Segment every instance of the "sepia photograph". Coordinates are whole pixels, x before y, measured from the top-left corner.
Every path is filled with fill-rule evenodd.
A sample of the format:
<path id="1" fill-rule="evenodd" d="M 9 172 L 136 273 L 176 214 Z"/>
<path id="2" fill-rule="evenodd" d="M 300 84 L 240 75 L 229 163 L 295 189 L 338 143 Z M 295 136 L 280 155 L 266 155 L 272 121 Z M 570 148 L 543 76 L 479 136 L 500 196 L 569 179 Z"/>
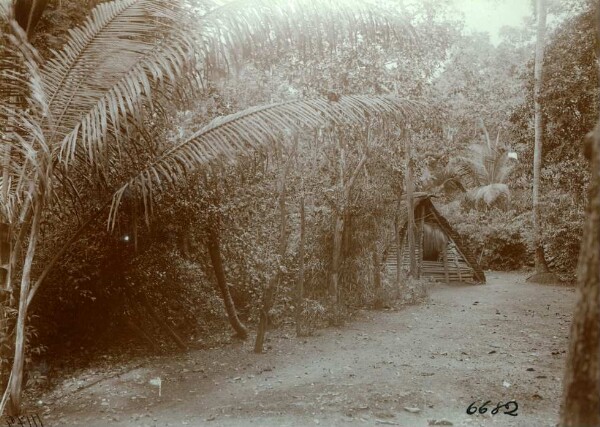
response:
<path id="1" fill-rule="evenodd" d="M 0 427 L 231 427 L 428 426 L 600 427 L 600 2 L 596 0 L 0 0 Z"/>

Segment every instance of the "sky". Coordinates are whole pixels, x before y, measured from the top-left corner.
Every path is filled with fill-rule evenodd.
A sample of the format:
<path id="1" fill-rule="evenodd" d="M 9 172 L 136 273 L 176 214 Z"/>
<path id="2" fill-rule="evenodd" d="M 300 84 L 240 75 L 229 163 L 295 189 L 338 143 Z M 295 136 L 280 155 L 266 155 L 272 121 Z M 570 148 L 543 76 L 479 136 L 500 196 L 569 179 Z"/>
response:
<path id="1" fill-rule="evenodd" d="M 488 32 L 490 35 L 490 40 L 495 44 L 499 43 L 499 31 L 502 26 L 519 26 L 523 24 L 523 18 L 532 15 L 532 6 L 530 0 L 454 0 L 456 7 L 465 14 L 465 26 L 467 30 L 482 32 Z"/>

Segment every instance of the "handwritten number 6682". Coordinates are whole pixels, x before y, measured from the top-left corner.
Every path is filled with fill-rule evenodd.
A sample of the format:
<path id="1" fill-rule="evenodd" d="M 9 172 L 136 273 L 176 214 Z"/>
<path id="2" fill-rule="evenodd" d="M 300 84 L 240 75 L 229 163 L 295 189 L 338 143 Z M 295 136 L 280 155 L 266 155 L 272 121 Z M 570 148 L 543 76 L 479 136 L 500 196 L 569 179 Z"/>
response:
<path id="1" fill-rule="evenodd" d="M 501 407 L 505 409 L 504 414 L 512 416 L 517 416 L 518 404 L 516 401 L 512 400 L 505 403 L 500 402 L 489 412 L 493 415 L 495 415 L 500 411 Z M 485 414 L 488 410 L 488 406 L 492 401 L 488 400 L 478 407 L 475 404 L 478 402 L 476 401 L 470 404 L 466 411 L 467 415 L 472 415 L 476 413 Z"/>

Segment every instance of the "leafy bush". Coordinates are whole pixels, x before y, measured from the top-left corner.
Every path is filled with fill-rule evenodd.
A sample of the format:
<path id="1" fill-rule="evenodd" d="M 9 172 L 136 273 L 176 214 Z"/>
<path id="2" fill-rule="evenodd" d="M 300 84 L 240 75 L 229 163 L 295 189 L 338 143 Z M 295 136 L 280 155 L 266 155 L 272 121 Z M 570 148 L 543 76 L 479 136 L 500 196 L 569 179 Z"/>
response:
<path id="1" fill-rule="evenodd" d="M 552 206 L 552 209 L 545 209 L 543 217 L 543 240 L 545 244 L 545 254 L 549 267 L 560 275 L 562 279 L 570 282 L 574 281 L 578 259 L 585 214 L 583 204 L 573 199 L 572 194 L 567 194 L 554 190 L 550 190 L 543 196 L 543 202 L 548 206 Z"/>
<path id="2" fill-rule="evenodd" d="M 301 325 L 301 335 L 311 336 L 314 332 L 314 331 L 327 325 L 327 311 L 324 305 L 318 301 L 310 299 L 305 299 L 302 304 L 301 309 L 302 324 Z"/>
<path id="3" fill-rule="evenodd" d="M 450 223 L 455 229 L 468 243 L 482 268 L 492 270 L 515 270 L 525 267 L 528 261 L 532 259 L 527 244 L 526 236 L 530 227 L 530 217 L 528 213 L 520 214 L 514 209 L 504 210 L 497 208 L 485 210 L 470 209 L 464 212 L 456 202 L 441 209 Z"/>

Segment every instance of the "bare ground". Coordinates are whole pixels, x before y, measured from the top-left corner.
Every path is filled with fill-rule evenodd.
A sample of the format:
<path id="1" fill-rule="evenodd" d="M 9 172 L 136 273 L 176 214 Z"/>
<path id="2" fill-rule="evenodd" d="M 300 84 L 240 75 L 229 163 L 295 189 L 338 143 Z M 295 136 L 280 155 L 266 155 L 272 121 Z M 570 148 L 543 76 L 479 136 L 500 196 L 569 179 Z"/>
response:
<path id="1" fill-rule="evenodd" d="M 390 425 L 413 426 L 442 425 L 469 426 L 554 426 L 558 417 L 562 375 L 575 292 L 570 288 L 529 284 L 521 274 L 489 273 L 486 286 L 432 285 L 429 301 L 421 305 L 382 311 L 362 311 L 356 320 L 341 328 L 322 330 L 317 337 L 297 338 L 286 329 L 270 334 L 270 350 L 264 355 L 252 354 L 252 342 L 238 343 L 210 350 L 190 352 L 176 357 L 161 357 L 122 368 L 123 374 L 86 386 L 91 378 L 83 373 L 76 378 L 66 378 L 58 388 L 33 404 L 29 410 L 43 414 L 45 425 L 111 426 L 118 427 L 145 426 L 285 426 Z M 503 414 L 504 408 L 494 415 L 490 413 L 497 403 L 515 400 L 519 406 L 515 417 Z M 477 406 L 487 400 L 492 401 L 486 414 L 467 415 L 467 407 L 475 401 Z M 158 387 L 148 381 L 161 377 L 161 397 Z"/>

